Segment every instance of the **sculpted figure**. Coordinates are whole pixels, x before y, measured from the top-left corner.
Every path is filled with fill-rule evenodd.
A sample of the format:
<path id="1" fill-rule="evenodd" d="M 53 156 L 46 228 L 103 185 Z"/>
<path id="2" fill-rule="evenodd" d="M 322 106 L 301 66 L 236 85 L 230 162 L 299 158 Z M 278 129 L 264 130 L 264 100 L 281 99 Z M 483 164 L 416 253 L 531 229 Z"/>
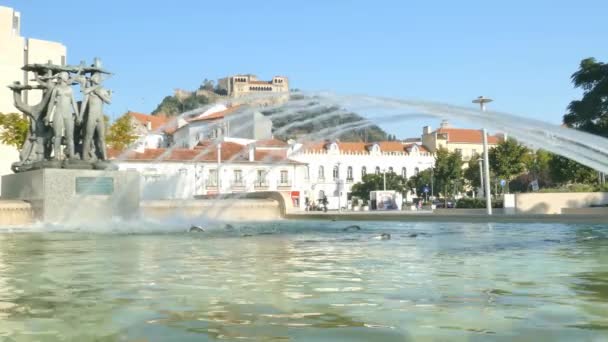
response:
<path id="1" fill-rule="evenodd" d="M 54 159 L 58 160 L 61 159 L 61 148 L 62 138 L 65 138 L 65 142 L 67 149 L 67 158 L 74 159 L 74 114 L 78 114 L 76 103 L 71 86 L 70 78 L 68 72 L 63 71 L 59 73 L 59 78 L 57 83 L 51 92 L 51 97 L 46 116 L 44 120 L 46 124 L 52 123 L 53 135 Z"/>
<path id="2" fill-rule="evenodd" d="M 51 92 L 47 90 L 43 92 L 43 97 L 40 103 L 31 106 L 23 102 L 21 94 L 22 90 L 27 89 L 35 89 L 37 88 L 23 86 L 17 82 L 8 87 L 13 91 L 14 104 L 16 108 L 29 117 L 30 121 L 29 129 L 24 143 L 20 152 L 20 162 L 13 165 L 13 169 L 20 167 L 25 164 L 28 164 L 39 161 L 44 160 L 47 151 L 45 151 L 46 143 L 46 139 L 48 139 L 48 129 L 44 124 L 43 118 L 47 108 L 51 96 Z"/>
<path id="3" fill-rule="evenodd" d="M 89 79 L 89 86 L 83 89 L 84 96 L 79 117 L 79 121 L 83 120 L 86 112 L 85 129 L 83 144 L 83 151 L 82 156 L 83 160 L 89 160 L 91 157 L 91 150 L 93 139 L 96 136 L 95 146 L 98 159 L 102 160 L 106 160 L 105 125 L 103 115 L 103 107 L 104 103 L 110 104 L 111 98 L 110 91 L 104 88 L 101 84 L 102 81 L 100 72 L 94 72 Z"/>

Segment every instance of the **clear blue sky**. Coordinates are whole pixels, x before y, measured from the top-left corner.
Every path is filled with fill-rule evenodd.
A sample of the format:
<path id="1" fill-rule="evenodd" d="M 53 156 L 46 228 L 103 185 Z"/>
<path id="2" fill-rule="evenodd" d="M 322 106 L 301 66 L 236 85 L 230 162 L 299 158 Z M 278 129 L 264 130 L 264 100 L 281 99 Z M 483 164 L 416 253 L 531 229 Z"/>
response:
<path id="1" fill-rule="evenodd" d="M 73 63 L 99 55 L 106 67 L 117 74 L 106 84 L 115 91 L 114 102 L 106 111 L 114 118 L 127 110 L 149 112 L 175 88 L 195 89 L 204 78 L 215 79 L 234 73 L 254 73 L 265 79 L 277 74 L 290 76 L 291 86 L 306 90 L 330 90 L 342 93 L 358 93 L 439 101 L 468 106 L 472 98 L 483 95 L 495 98 L 491 108 L 559 123 L 568 103 L 581 95 L 573 88 L 569 79 L 581 59 L 592 56 L 604 61 L 608 61 L 608 23 L 608 0 L 567 1 L 563 0 L 457 1 L 341 1 L 337 0 L 279 1 L 201 1 L 197 0 L 159 1 L 3 0 L 0 4 L 16 8 L 22 13 L 22 34 L 29 37 L 60 41 L 68 47 L 68 62 Z M 386 129 L 402 137 L 418 135 L 425 121 Z"/>

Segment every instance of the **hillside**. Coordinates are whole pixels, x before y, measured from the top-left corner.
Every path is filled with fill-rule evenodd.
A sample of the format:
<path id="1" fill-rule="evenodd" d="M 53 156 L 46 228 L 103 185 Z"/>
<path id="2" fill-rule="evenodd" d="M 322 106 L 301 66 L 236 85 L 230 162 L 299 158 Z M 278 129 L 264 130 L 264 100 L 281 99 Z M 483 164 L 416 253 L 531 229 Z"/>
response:
<path id="1" fill-rule="evenodd" d="M 315 107 L 314 111 L 304 109 L 293 114 L 285 116 L 281 115 L 277 115 L 277 117 L 271 117 L 276 138 L 281 140 L 296 139 L 320 131 L 345 124 L 358 122 L 365 119 L 356 113 L 344 113 L 322 117 L 330 112 L 334 112 L 339 108 L 333 107 L 325 107 L 321 108 Z M 186 97 L 170 96 L 165 97 L 162 101 L 152 113 L 154 115 L 162 113 L 168 116 L 174 116 L 186 111 L 192 110 L 216 101 L 221 98 L 212 91 L 203 91 L 199 90 Z M 330 138 L 353 142 L 366 141 L 370 142 L 375 141 L 388 140 L 389 136 L 378 126 L 372 125 L 367 127 L 354 130 L 348 130 L 337 135 L 331 135 L 334 131 L 328 130 L 326 136 L 314 136 L 310 138 L 319 139 Z M 301 124 L 295 124 L 284 131 L 281 129 L 287 125 L 319 117 L 319 119 Z M 277 109 L 273 111 L 261 111 L 265 115 L 270 116 L 281 111 L 281 109 Z M 311 101 L 311 106 L 315 103 Z"/>

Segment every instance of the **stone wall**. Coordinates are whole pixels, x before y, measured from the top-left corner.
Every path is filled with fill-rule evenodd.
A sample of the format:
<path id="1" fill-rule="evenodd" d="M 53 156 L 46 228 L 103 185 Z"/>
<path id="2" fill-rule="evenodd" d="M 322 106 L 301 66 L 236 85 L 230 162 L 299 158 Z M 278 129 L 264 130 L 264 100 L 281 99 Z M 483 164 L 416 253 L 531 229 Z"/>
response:
<path id="1" fill-rule="evenodd" d="M 22 226 L 31 224 L 34 220 L 34 213 L 32 208 L 30 204 L 26 202 L 22 201 L 8 200 L 0 200 L 0 227 L 7 226 Z"/>
<path id="2" fill-rule="evenodd" d="M 515 194 L 515 208 L 517 213 L 536 214 L 561 214 L 563 208 L 586 208 L 592 205 L 608 204 L 608 192 L 587 192 L 585 193 L 525 193 Z"/>
<path id="3" fill-rule="evenodd" d="M 140 207 L 142 217 L 153 219 L 180 218 L 202 218 L 215 220 L 238 221 L 267 221 L 281 219 L 281 210 L 279 202 L 271 199 L 202 199 L 200 200 L 164 200 L 142 201 Z"/>

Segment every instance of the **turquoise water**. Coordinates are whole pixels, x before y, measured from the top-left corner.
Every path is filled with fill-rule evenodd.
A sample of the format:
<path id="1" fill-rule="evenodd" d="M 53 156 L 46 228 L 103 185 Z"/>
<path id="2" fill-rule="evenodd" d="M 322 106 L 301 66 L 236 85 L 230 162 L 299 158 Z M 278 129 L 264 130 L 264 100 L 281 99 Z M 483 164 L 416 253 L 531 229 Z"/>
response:
<path id="1" fill-rule="evenodd" d="M 0 341 L 193 341 L 216 340 L 312 341 L 497 340 L 554 340 L 575 341 L 608 339 L 608 225 L 396 223 L 364 222 L 360 231 L 344 232 L 342 228 L 354 223 L 334 222 L 279 222 L 268 224 L 234 224 L 235 230 L 227 230 L 218 225 L 203 233 L 185 233 L 186 224 L 134 224 L 114 223 L 95 228 L 40 227 L 28 232 L 0 230 Z M 375 239 L 383 231 L 391 234 L 391 240 Z M 52 228 L 52 233 L 37 231 Z"/>

